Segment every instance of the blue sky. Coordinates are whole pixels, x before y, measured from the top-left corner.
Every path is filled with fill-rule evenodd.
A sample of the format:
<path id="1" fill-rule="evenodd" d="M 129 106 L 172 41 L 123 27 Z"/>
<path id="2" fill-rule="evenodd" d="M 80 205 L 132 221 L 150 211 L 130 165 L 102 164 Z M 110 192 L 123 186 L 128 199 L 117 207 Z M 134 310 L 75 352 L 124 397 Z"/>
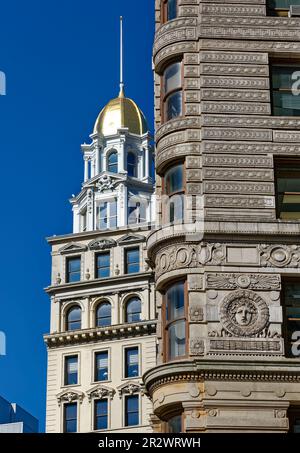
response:
<path id="1" fill-rule="evenodd" d="M 83 175 L 83 167 L 80 144 L 88 141 L 95 119 L 108 100 L 118 94 L 119 72 L 119 16 L 124 15 L 126 95 L 135 100 L 144 112 L 152 129 L 153 125 L 153 87 L 151 65 L 151 56 L 154 28 L 154 0 L 115 0 L 111 3 L 100 0 L 26 0 L 11 0 L 0 5 L 0 71 L 6 72 L 7 94 L 0 97 L 0 135 L 2 202 L 0 229 L 1 233 L 1 270 L 0 331 L 6 332 L 7 356 L 0 356 L 0 395 L 19 404 L 39 418 L 41 429 L 44 430 L 46 380 L 46 350 L 41 336 L 49 331 L 49 299 L 42 289 L 48 285 L 50 276 L 50 250 L 45 240 L 48 235 L 70 233 L 72 228 L 72 217 L 68 198 L 79 191 Z"/>

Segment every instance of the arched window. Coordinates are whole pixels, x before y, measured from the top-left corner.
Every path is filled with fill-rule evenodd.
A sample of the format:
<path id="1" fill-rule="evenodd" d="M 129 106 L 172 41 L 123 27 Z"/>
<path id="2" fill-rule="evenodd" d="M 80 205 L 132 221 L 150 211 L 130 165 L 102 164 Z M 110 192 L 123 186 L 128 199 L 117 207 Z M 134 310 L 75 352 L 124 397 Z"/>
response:
<path id="1" fill-rule="evenodd" d="M 118 155 L 117 151 L 113 151 L 109 153 L 108 159 L 107 170 L 110 172 L 114 173 L 118 173 Z"/>
<path id="2" fill-rule="evenodd" d="M 136 157 L 134 153 L 130 152 L 129 152 L 127 156 L 127 168 L 128 176 L 132 177 L 136 177 L 137 176 L 137 172 Z"/>
<path id="3" fill-rule="evenodd" d="M 110 326 L 111 324 L 111 304 L 108 302 L 101 302 L 97 309 L 96 316 L 96 325 L 97 327 L 101 327 Z"/>
<path id="4" fill-rule="evenodd" d="M 78 306 L 72 306 L 68 311 L 66 317 L 66 329 L 67 331 L 80 330 L 81 328 L 81 308 Z"/>
<path id="5" fill-rule="evenodd" d="M 141 320 L 141 302 L 139 298 L 137 297 L 133 297 L 127 302 L 126 307 L 125 321 L 129 323 L 138 322 Z"/>

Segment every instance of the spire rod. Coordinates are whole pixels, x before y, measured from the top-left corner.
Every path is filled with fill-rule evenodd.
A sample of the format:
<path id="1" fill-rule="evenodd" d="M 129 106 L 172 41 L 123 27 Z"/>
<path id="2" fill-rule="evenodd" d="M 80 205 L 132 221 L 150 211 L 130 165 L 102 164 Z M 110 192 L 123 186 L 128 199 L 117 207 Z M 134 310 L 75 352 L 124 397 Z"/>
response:
<path id="1" fill-rule="evenodd" d="M 123 18 L 124 17 L 120 16 L 120 90 L 119 97 L 124 97 L 124 90 L 123 71 Z"/>

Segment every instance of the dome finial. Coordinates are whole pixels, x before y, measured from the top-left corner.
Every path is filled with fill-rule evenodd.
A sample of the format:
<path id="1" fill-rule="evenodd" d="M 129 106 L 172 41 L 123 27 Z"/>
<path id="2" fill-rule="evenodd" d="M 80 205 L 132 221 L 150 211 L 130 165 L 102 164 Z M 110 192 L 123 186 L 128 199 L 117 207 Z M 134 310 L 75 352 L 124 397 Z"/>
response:
<path id="1" fill-rule="evenodd" d="M 120 98 L 124 98 L 124 90 L 123 71 L 123 18 L 124 17 L 120 16 L 120 91 L 119 96 Z"/>

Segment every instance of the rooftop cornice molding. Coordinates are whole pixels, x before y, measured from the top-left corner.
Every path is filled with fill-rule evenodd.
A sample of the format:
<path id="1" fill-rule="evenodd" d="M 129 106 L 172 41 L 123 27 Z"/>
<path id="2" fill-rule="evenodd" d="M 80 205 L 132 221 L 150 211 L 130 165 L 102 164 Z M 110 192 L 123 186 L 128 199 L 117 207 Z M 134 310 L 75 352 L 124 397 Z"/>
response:
<path id="1" fill-rule="evenodd" d="M 154 274 L 150 271 L 148 272 L 141 272 L 134 274 L 119 275 L 111 277 L 100 279 L 96 279 L 77 282 L 73 283 L 69 283 L 54 285 L 45 288 L 45 292 L 50 295 L 54 295 L 63 292 L 70 291 L 89 290 L 87 289 L 99 288 L 99 284 L 104 290 L 108 286 L 113 285 L 125 283 L 131 283 L 138 282 L 142 279 L 152 280 Z"/>
<path id="2" fill-rule="evenodd" d="M 114 325 L 106 327 L 64 332 L 44 335 L 44 341 L 49 349 L 53 348 L 62 347 L 69 345 L 80 344 L 93 343 L 101 341 L 113 341 L 113 340 L 125 337 L 139 337 L 152 335 L 156 335 L 156 320 L 149 321 L 142 321 L 138 323 Z"/>
<path id="3" fill-rule="evenodd" d="M 64 243 L 70 240 L 70 242 L 78 240 L 91 240 L 91 238 L 103 237 L 103 238 L 107 237 L 112 238 L 116 235 L 125 234 L 133 231 L 138 232 L 146 232 L 150 231 L 153 227 L 153 223 L 149 223 L 147 224 L 143 224 L 143 227 L 133 226 L 128 227 L 128 225 L 117 228 L 113 230 L 102 230 L 104 231 L 96 230 L 79 233 L 72 233 L 64 235 L 54 236 L 47 237 L 46 239 L 49 244 L 53 244 Z"/>

